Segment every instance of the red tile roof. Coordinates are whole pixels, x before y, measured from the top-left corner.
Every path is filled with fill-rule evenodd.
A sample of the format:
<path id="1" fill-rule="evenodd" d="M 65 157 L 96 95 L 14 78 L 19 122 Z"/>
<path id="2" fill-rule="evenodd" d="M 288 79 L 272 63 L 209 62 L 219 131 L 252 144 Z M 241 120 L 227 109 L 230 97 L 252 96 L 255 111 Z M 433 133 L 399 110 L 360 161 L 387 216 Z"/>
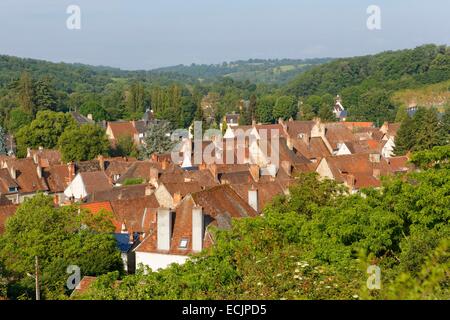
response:
<path id="1" fill-rule="evenodd" d="M 115 122 L 108 122 L 108 127 L 110 128 L 115 140 L 122 136 L 128 136 L 133 138 L 138 133 L 136 129 L 133 125 L 132 122 L 126 121 L 117 121 Z"/>
<path id="2" fill-rule="evenodd" d="M 4 205 L 0 206 L 0 234 L 2 234 L 5 230 L 5 224 L 7 219 L 13 215 L 14 215 L 18 207 L 18 205 L 11 204 L 9 205 Z"/>

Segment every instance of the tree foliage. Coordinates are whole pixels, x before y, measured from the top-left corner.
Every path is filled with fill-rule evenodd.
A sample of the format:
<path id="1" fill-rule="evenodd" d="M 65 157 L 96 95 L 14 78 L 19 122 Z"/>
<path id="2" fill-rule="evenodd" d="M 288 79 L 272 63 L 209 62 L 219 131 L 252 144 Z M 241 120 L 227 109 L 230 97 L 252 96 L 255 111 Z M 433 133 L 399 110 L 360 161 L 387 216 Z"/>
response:
<path id="1" fill-rule="evenodd" d="M 86 124 L 79 127 L 68 128 L 59 138 L 58 145 L 62 155 L 63 161 L 67 162 L 74 161 L 82 161 L 91 160 L 100 155 L 107 155 L 109 150 L 110 145 L 105 133 L 104 129 L 98 126 L 90 124 Z"/>
<path id="2" fill-rule="evenodd" d="M 23 203 L 18 209 L 15 215 L 7 220 L 5 233 L 0 237 L 0 260 L 4 263 L 6 270 L 10 272 L 12 280 L 9 286 L 10 298 L 32 298 L 34 294 L 34 280 L 26 274 L 34 274 L 35 262 L 35 257 L 39 257 L 40 285 L 43 298 L 55 298 L 64 297 L 68 292 L 65 287 L 68 276 L 66 270 L 68 266 L 75 265 L 80 267 L 82 275 L 98 275 L 117 270 L 121 274 L 123 270 L 123 264 L 112 233 L 115 228 L 110 221 L 111 217 L 102 212 L 93 217 L 91 213 L 81 210 L 75 206 L 54 207 L 52 198 L 44 195 L 39 194 Z"/>

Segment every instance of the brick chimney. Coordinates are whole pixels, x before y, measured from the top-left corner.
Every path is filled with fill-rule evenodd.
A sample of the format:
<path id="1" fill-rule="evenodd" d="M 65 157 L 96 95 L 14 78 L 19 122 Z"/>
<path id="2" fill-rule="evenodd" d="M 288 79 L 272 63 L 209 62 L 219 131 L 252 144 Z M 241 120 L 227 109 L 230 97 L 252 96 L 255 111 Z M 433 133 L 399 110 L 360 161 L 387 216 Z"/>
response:
<path id="1" fill-rule="evenodd" d="M 204 227 L 204 222 L 203 211 L 202 207 L 196 207 L 198 206 L 192 208 L 192 251 L 197 252 L 198 252 L 202 251 L 203 247 Z"/>
<path id="2" fill-rule="evenodd" d="M 249 169 L 250 173 L 253 178 L 255 182 L 258 182 L 260 178 L 260 169 L 258 165 L 256 164 L 251 164 Z"/>
<path id="3" fill-rule="evenodd" d="M 37 165 L 36 168 L 37 175 L 39 179 L 42 179 L 42 167 L 39 165 Z"/>
<path id="4" fill-rule="evenodd" d="M 164 251 L 169 251 L 171 242 L 172 224 L 172 215 L 169 209 L 160 207 L 162 208 L 158 208 L 157 215 L 157 249 Z"/>
<path id="5" fill-rule="evenodd" d="M 72 162 L 71 162 L 67 164 L 68 168 L 68 183 L 72 182 L 73 178 L 74 180 L 75 174 L 75 164 Z"/>
<path id="6" fill-rule="evenodd" d="M 180 203 L 182 199 L 181 193 L 182 192 L 178 191 L 174 193 L 173 198 L 173 204 L 175 208 L 179 203 Z"/>
<path id="7" fill-rule="evenodd" d="M 355 179 L 354 175 L 350 174 L 349 173 L 346 177 L 346 182 L 347 184 L 351 191 L 352 189 L 353 191 L 355 184 Z"/>
<path id="8" fill-rule="evenodd" d="M 17 179 L 17 173 L 16 169 L 12 166 L 9 168 L 9 172 L 12 179 Z"/>
<path id="9" fill-rule="evenodd" d="M 281 162 L 281 166 L 285 172 L 286 172 L 288 176 L 291 176 L 292 172 L 292 165 L 290 161 L 287 161 L 285 160 Z"/>
<path id="10" fill-rule="evenodd" d="M 149 181 L 153 186 L 157 187 L 159 178 L 159 170 L 157 168 L 153 167 L 150 168 L 150 174 L 149 172 L 150 177 L 150 181 Z"/>
<path id="11" fill-rule="evenodd" d="M 97 159 L 99 163 L 100 168 L 103 172 L 105 169 L 105 161 L 103 155 L 99 155 L 97 158 Z"/>
<path id="12" fill-rule="evenodd" d="M 217 170 L 217 165 L 214 163 L 213 163 L 208 166 L 208 167 L 213 177 L 216 182 L 219 181 L 219 178 Z"/>
<path id="13" fill-rule="evenodd" d="M 153 194 L 154 187 L 151 185 L 146 185 L 145 188 L 145 196 L 149 196 Z"/>
<path id="14" fill-rule="evenodd" d="M 373 163 L 380 163 L 381 159 L 381 155 L 379 154 L 373 153 L 375 154 L 370 154 L 369 157 L 369 161 Z"/>
<path id="15" fill-rule="evenodd" d="M 167 159 L 163 159 L 161 163 L 161 166 L 162 170 L 167 170 L 169 165 L 169 161 Z"/>
<path id="16" fill-rule="evenodd" d="M 373 177 L 377 178 L 378 179 L 380 178 L 381 174 L 381 170 L 378 168 L 373 168 Z"/>

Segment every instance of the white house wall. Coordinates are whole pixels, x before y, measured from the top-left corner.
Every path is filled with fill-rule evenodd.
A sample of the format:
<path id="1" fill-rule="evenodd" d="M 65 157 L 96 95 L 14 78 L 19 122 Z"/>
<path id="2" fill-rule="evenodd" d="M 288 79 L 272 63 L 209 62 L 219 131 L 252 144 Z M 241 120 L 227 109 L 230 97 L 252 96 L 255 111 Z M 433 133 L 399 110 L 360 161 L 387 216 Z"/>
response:
<path id="1" fill-rule="evenodd" d="M 185 263 L 189 256 L 175 255 L 168 254 L 152 253 L 142 252 L 136 251 L 136 269 L 138 269 L 141 264 L 145 266 L 149 267 L 154 271 L 158 271 L 159 269 L 163 269 L 167 268 L 170 264 L 174 263 L 181 264 Z"/>

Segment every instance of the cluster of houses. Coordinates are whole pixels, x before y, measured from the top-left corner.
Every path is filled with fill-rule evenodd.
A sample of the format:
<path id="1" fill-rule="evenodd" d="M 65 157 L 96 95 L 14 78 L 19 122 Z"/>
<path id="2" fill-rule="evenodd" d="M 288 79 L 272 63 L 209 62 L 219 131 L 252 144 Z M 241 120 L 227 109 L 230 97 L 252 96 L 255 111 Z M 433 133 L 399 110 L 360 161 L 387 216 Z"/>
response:
<path id="1" fill-rule="evenodd" d="M 235 140 L 239 128 L 249 132 L 258 140 L 261 130 L 274 131 L 279 142 L 276 150 L 263 150 L 251 143 L 231 144 L 233 149 L 228 151 L 235 155 L 243 149 L 243 162 L 232 164 L 204 163 L 193 165 L 190 161 L 193 148 L 189 148 L 179 162 L 173 162 L 171 155 L 154 155 L 151 159 L 143 161 L 126 157 L 108 158 L 100 156 L 90 161 L 63 163 L 59 151 L 40 148 L 36 150 L 29 149 L 26 158 L 20 159 L 10 156 L 0 156 L 0 233 L 4 231 L 5 220 L 12 216 L 20 203 L 40 192 L 53 197 L 55 207 L 78 203 L 80 207 L 95 214 L 103 210 L 112 213 L 118 247 L 121 251 L 125 269 L 131 274 L 141 265 L 157 270 L 172 264 L 185 262 L 192 253 L 198 252 L 214 243 L 211 227 L 230 228 L 233 219 L 258 216 L 270 200 L 276 195 L 289 194 L 289 188 L 296 180 L 296 174 L 304 172 L 317 172 L 321 178 L 327 178 L 342 182 L 352 193 L 367 187 L 379 187 L 381 176 L 406 172 L 412 169 L 406 156 L 394 157 L 395 137 L 400 124 L 386 123 L 380 128 L 376 128 L 372 122 L 342 122 L 324 123 L 317 119 L 310 121 L 279 120 L 277 124 L 241 126 L 237 125 L 236 117 L 229 117 L 230 122 L 224 135 L 225 140 Z M 118 134 L 129 134 L 141 140 L 140 122 L 109 123 L 106 130 L 112 140 Z M 279 162 L 277 166 L 267 160 L 272 152 L 278 152 Z M 203 141 L 202 148 L 207 148 L 215 141 Z M 140 184 L 130 184 L 131 180 Z"/>

